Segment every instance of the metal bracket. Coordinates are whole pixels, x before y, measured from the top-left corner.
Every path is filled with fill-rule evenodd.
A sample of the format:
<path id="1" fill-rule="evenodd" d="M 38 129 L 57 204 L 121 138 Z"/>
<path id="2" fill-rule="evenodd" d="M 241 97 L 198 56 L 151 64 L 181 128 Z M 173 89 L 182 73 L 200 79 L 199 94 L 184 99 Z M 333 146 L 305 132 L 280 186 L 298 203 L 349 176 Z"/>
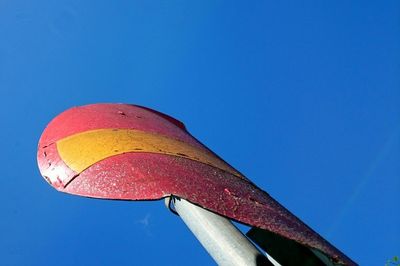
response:
<path id="1" fill-rule="evenodd" d="M 179 215 L 175 209 L 174 205 L 175 199 L 176 197 L 172 195 L 164 198 L 164 203 L 167 208 L 174 214 L 178 216 L 179 216 Z"/>

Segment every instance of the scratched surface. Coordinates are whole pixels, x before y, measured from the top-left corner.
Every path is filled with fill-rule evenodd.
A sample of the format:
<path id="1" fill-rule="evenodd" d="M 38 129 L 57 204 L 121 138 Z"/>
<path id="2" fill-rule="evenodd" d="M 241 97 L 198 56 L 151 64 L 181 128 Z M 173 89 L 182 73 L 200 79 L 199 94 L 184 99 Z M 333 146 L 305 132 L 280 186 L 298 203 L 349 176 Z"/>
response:
<path id="1" fill-rule="evenodd" d="M 122 104 L 94 104 L 70 109 L 55 118 L 44 131 L 39 142 L 38 153 L 38 162 L 41 173 L 50 184 L 59 191 L 88 197 L 125 200 L 155 200 L 171 195 L 179 196 L 207 209 L 240 222 L 265 229 L 308 246 L 322 251 L 336 263 L 347 265 L 356 265 L 349 258 L 325 240 L 266 193 L 209 150 L 189 134 L 182 123 L 170 117 L 147 108 Z M 84 169 L 74 170 L 69 166 L 71 158 L 65 161 L 61 158 L 59 150 L 63 140 L 80 133 L 100 129 L 127 129 L 156 134 L 188 146 L 200 153 L 210 154 L 215 157 L 215 161 L 221 162 L 226 166 L 220 167 L 185 156 L 164 153 L 158 153 L 153 150 L 131 151 L 115 154 L 100 159 Z"/>

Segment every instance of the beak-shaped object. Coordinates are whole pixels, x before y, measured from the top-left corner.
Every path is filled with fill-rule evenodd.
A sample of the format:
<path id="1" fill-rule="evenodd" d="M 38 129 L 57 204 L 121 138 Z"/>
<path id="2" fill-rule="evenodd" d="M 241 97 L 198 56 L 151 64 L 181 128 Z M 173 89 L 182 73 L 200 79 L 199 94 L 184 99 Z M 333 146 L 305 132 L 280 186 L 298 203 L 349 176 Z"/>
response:
<path id="1" fill-rule="evenodd" d="M 310 228 L 271 197 L 227 163 L 190 135 L 182 123 L 166 115 L 144 107 L 125 104 L 94 104 L 80 107 L 75 107 L 64 112 L 51 121 L 41 136 L 37 155 L 40 171 L 50 185 L 59 191 L 94 198 L 125 200 L 152 200 L 164 198 L 172 195 L 177 196 L 218 214 L 251 226 L 266 230 L 272 233 L 323 253 L 335 264 L 357 265 Z"/>

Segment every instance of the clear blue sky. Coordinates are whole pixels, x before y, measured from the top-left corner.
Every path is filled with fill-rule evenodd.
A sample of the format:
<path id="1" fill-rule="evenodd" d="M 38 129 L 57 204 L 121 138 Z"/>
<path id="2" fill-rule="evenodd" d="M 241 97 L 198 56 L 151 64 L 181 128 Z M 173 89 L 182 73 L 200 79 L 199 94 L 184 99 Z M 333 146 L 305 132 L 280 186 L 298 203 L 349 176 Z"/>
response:
<path id="1" fill-rule="evenodd" d="M 235 1 L 13 1 L 2 0 L 0 4 L 0 105 L 1 127 L 0 228 L 0 265 L 209 265 L 213 262 L 180 220 L 165 209 L 162 202 L 118 202 L 86 199 L 57 192 L 44 182 L 36 166 L 37 142 L 45 126 L 55 116 L 71 106 L 102 102 L 122 102 L 144 105 L 169 114 L 184 122 L 193 134 L 349 256 L 362 265 L 383 265 L 388 259 L 400 253 L 400 1 L 305 1 L 281 2 L 257 1 L 252 3 Z"/>

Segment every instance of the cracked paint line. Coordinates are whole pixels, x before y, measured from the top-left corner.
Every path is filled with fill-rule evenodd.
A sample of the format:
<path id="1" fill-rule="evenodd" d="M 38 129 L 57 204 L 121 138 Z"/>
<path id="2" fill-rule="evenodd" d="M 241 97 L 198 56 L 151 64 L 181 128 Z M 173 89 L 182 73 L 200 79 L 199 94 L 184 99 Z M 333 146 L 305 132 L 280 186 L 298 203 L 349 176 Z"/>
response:
<path id="1" fill-rule="evenodd" d="M 130 129 L 101 129 L 82 132 L 57 141 L 57 149 L 60 156 L 67 166 L 76 172 L 80 173 L 97 162 L 112 156 L 120 154 L 136 152 L 143 152 L 172 155 L 197 161 L 220 169 L 239 177 L 244 178 L 236 171 L 227 164 L 212 153 L 200 149 L 184 142 L 165 136 L 153 133 Z"/>

